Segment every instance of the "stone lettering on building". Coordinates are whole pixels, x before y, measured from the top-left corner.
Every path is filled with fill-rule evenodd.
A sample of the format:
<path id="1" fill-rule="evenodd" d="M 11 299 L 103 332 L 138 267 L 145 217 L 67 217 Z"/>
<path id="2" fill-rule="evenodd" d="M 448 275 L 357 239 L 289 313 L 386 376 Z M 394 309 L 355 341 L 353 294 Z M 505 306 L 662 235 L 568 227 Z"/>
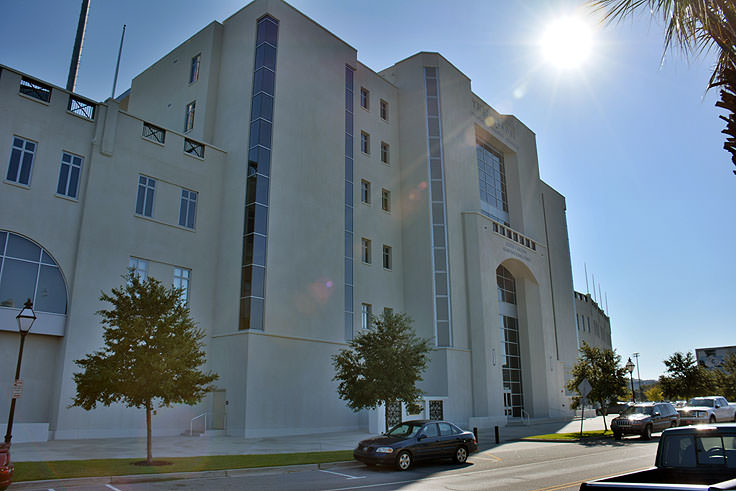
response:
<path id="1" fill-rule="evenodd" d="M 524 260 L 530 263 L 531 259 L 530 256 L 525 252 L 527 251 L 519 246 L 512 244 L 504 245 L 503 248 L 504 252 L 506 252 L 514 256 Z"/>
<path id="2" fill-rule="evenodd" d="M 473 112 L 477 118 L 484 122 L 486 127 L 491 128 L 496 132 L 516 143 L 516 123 L 513 119 L 504 117 L 476 98 L 472 98 Z"/>

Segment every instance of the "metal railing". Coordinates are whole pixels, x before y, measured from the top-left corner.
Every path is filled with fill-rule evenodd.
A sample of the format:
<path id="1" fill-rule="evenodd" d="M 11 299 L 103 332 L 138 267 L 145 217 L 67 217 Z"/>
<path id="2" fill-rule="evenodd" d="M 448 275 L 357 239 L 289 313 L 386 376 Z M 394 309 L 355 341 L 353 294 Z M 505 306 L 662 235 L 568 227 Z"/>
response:
<path id="1" fill-rule="evenodd" d="M 525 410 L 521 409 L 521 418 L 522 424 L 529 425 L 530 423 L 530 415 Z"/>
<path id="2" fill-rule="evenodd" d="M 190 436 L 193 436 L 193 427 L 194 421 L 200 418 L 204 418 L 204 425 L 202 433 L 206 433 L 207 423 L 207 413 L 205 412 L 191 419 L 190 424 Z"/>

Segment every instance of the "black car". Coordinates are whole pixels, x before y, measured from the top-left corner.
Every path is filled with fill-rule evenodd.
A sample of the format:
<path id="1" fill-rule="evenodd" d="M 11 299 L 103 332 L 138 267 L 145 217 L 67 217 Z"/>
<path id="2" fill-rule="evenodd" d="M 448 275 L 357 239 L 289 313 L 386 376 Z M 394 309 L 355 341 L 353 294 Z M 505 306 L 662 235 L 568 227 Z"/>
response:
<path id="1" fill-rule="evenodd" d="M 353 453 L 355 459 L 368 465 L 384 464 L 394 465 L 400 470 L 407 470 L 415 460 L 451 458 L 457 463 L 465 463 L 469 454 L 478 450 L 477 441 L 472 433 L 461 429 L 452 423 L 444 421 L 413 420 L 400 423 L 381 436 L 361 441 Z"/>
<path id="2" fill-rule="evenodd" d="M 653 432 L 658 432 L 668 428 L 678 426 L 679 422 L 679 416 L 673 405 L 667 402 L 657 403 L 650 403 L 636 403 L 623 410 L 620 415 L 611 421 L 611 429 L 616 440 L 620 440 L 622 435 L 633 434 L 638 434 L 644 439 L 650 439 Z"/>

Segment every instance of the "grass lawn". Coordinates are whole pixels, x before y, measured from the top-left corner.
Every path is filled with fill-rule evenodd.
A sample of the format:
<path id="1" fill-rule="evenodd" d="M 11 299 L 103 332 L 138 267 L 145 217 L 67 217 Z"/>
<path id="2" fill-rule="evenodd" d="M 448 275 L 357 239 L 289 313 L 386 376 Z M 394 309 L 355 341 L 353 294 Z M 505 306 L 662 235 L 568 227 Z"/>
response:
<path id="1" fill-rule="evenodd" d="M 164 458 L 158 457 L 154 460 L 171 462 L 171 465 L 156 466 L 152 467 L 132 465 L 136 462 L 140 462 L 142 458 L 80 460 L 37 462 L 15 462 L 14 482 L 65 478 L 113 476 L 139 474 L 156 474 L 176 472 L 211 471 L 216 470 L 324 463 L 353 460 L 352 450 L 341 451 L 314 452 L 281 454 L 253 455 L 234 455 Z"/>
<path id="2" fill-rule="evenodd" d="M 584 431 L 581 436 L 581 432 L 565 433 L 556 433 L 532 436 L 522 438 L 522 440 L 539 440 L 562 441 L 577 441 L 589 439 L 613 437 L 613 434 L 610 429 L 606 431 L 602 430 L 588 431 Z"/>

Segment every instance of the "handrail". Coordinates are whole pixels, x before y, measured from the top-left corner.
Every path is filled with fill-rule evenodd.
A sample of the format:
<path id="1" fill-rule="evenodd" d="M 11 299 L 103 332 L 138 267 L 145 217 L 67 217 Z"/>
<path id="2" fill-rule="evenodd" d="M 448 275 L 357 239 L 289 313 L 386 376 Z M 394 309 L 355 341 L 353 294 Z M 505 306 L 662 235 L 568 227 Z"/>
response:
<path id="1" fill-rule="evenodd" d="M 207 432 L 206 431 L 207 423 L 206 424 L 207 413 L 205 412 L 191 419 L 190 424 L 190 436 L 193 436 L 193 424 L 195 420 L 204 417 L 204 428 L 203 433 Z"/>
<path id="2" fill-rule="evenodd" d="M 523 409 L 521 409 L 521 415 L 522 423 L 528 425 L 530 424 L 530 415 Z M 526 416 L 526 423 L 524 423 L 524 419 Z"/>

